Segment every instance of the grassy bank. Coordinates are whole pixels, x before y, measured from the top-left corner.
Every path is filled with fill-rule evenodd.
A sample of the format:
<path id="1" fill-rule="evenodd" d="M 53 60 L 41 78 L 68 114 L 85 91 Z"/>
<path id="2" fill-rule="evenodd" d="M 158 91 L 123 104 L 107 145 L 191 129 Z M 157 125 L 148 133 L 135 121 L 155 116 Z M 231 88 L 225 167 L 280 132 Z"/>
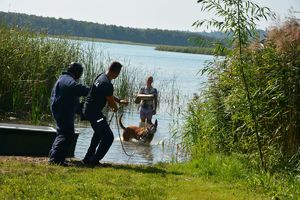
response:
<path id="1" fill-rule="evenodd" d="M 192 47 L 174 46 L 169 46 L 161 45 L 163 46 L 158 46 L 154 49 L 156 50 L 163 51 L 177 52 L 186 53 L 199 54 L 214 55 L 214 48 L 208 48 L 196 47 Z"/>
<path id="2" fill-rule="evenodd" d="M 276 173 L 267 173 L 256 170 L 245 158 L 240 155 L 207 154 L 190 162 L 184 163 L 171 163 L 157 164 L 152 166 L 130 165 L 122 165 L 114 164 L 104 167 L 89 168 L 79 164 L 79 161 L 71 160 L 71 167 L 64 167 L 49 165 L 47 163 L 47 158 L 2 157 L 0 157 L 0 199 L 152 199 L 202 199 L 230 200 L 235 199 L 282 199 L 287 200 L 291 199 L 295 200 L 300 199 L 300 178 L 292 174 Z"/>
<path id="3" fill-rule="evenodd" d="M 177 52 L 186 53 L 197 54 L 214 55 L 214 48 L 199 47 L 183 46 L 178 46 L 160 45 L 158 46 L 155 44 L 137 43 L 128 41 L 114 40 L 105 39 L 93 38 L 84 37 L 68 36 L 63 36 L 63 38 L 67 38 L 71 40 L 79 40 L 83 41 L 100 42 L 111 43 L 120 44 L 133 45 L 150 46 L 155 47 L 155 50 L 162 51 Z M 56 38 L 60 38 L 62 37 L 56 36 L 52 36 L 51 37 Z"/>
<path id="4" fill-rule="evenodd" d="M 234 165 L 239 165 L 234 162 L 226 162 L 221 165 L 208 167 L 210 163 L 195 162 L 183 164 L 160 164 L 152 166 L 114 165 L 106 167 L 89 168 L 81 166 L 68 167 L 50 166 L 45 161 L 41 161 L 36 158 L 29 161 L 23 159 L 0 157 L 0 198 L 3 199 L 152 199 L 231 199 L 270 199 L 270 194 L 260 185 L 256 185 L 250 186 L 247 180 L 247 168 L 243 169 Z M 217 170 L 224 170 L 230 174 L 224 175 Z"/>
<path id="5" fill-rule="evenodd" d="M 66 38 L 72 40 L 88 41 L 93 42 L 100 42 L 109 43 L 120 44 L 133 45 L 150 46 L 155 46 L 157 45 L 153 44 L 140 43 L 128 41 L 118 40 L 105 39 L 97 38 L 84 37 L 74 36 L 63 36 L 51 35 L 52 38 Z"/>

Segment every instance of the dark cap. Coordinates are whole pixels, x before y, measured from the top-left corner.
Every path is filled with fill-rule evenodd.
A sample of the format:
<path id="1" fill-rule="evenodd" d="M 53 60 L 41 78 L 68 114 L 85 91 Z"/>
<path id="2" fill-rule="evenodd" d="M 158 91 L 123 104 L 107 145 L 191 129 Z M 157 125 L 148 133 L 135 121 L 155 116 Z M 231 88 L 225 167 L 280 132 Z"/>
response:
<path id="1" fill-rule="evenodd" d="M 81 76 L 83 72 L 83 68 L 84 68 L 82 64 L 77 62 L 72 62 L 68 67 L 67 72 L 68 72 L 74 75 L 75 79 L 79 79 Z"/>

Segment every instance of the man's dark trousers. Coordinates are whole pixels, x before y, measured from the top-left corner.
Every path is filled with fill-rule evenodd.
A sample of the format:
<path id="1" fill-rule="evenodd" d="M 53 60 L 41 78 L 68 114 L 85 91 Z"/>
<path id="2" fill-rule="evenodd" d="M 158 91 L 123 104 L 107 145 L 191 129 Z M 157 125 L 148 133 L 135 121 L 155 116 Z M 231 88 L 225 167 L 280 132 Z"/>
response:
<path id="1" fill-rule="evenodd" d="M 105 155 L 109 149 L 113 142 L 114 138 L 113 132 L 111 130 L 104 116 L 97 120 L 90 120 L 91 125 L 94 131 L 90 146 L 85 156 L 84 161 L 84 162 L 93 164 L 97 164 Z"/>
<path id="2" fill-rule="evenodd" d="M 53 144 L 49 154 L 49 161 L 55 163 L 63 163 L 65 160 L 66 155 L 67 157 L 68 150 L 70 147 L 75 137 L 74 124 L 75 123 L 69 120 L 60 119 L 56 119 L 57 129 L 57 135 Z"/>

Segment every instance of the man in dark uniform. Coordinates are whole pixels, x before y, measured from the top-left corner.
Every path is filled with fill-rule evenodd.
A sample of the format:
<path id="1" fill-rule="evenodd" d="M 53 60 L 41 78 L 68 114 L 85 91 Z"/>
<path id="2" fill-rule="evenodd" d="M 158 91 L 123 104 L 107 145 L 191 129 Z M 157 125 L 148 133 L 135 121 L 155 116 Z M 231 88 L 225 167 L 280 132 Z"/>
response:
<path id="1" fill-rule="evenodd" d="M 84 163 L 93 166 L 99 164 L 99 162 L 105 155 L 109 149 L 113 142 L 114 136 L 105 117 L 102 112 L 102 109 L 106 106 L 106 101 L 115 113 L 118 109 L 117 103 L 126 105 L 129 103 L 125 100 L 121 100 L 113 95 L 114 88 L 110 80 L 117 78 L 121 70 L 122 66 L 119 62 L 113 62 L 109 67 L 108 71 L 97 76 L 91 87 L 84 106 L 84 116 L 89 120 L 94 131 L 89 148 L 83 160 Z"/>
<path id="2" fill-rule="evenodd" d="M 66 166 L 65 159 L 68 150 L 73 140 L 75 135 L 74 126 L 74 122 L 75 114 L 76 110 L 79 105 L 79 96 L 85 96 L 88 94 L 89 88 L 82 85 L 78 83 L 78 81 L 82 75 L 83 71 L 83 66 L 79 63 L 74 62 L 69 65 L 67 72 L 63 72 L 55 84 L 52 90 L 50 102 L 51 104 L 51 111 L 54 118 L 56 122 L 57 130 L 57 135 L 55 139 L 49 154 L 49 164 L 56 164 Z"/>

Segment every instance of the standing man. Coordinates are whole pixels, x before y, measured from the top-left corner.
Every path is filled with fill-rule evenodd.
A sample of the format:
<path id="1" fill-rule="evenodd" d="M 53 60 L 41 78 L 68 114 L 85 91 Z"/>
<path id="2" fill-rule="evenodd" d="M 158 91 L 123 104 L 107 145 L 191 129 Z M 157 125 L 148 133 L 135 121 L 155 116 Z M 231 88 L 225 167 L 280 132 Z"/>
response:
<path id="1" fill-rule="evenodd" d="M 55 84 L 52 90 L 50 102 L 51 104 L 51 111 L 54 118 L 56 122 L 57 130 L 57 134 L 49 154 L 49 164 L 56 164 L 66 166 L 65 159 L 68 150 L 75 136 L 74 126 L 74 122 L 75 114 L 76 110 L 79 105 L 79 96 L 85 96 L 88 94 L 89 88 L 84 86 L 78 82 L 83 73 L 83 65 L 79 63 L 73 62 L 68 66 L 67 72 L 63 72 Z"/>
<path id="2" fill-rule="evenodd" d="M 89 148 L 83 160 L 84 163 L 93 166 L 100 164 L 99 161 L 105 156 L 113 142 L 114 136 L 105 117 L 102 112 L 102 110 L 105 106 L 107 101 L 114 113 L 119 109 L 116 103 L 128 105 L 128 102 L 124 100 L 121 100 L 113 95 L 114 88 L 111 81 L 119 76 L 122 66 L 119 62 L 113 62 L 109 67 L 108 71 L 99 75 L 96 78 L 91 88 L 87 97 L 86 102 L 84 106 L 84 113 L 85 117 L 89 120 L 92 127 L 94 131 Z"/>
<path id="3" fill-rule="evenodd" d="M 157 99 L 158 93 L 156 88 L 152 87 L 153 79 L 152 75 L 146 78 L 146 84 L 144 87 L 140 88 L 138 95 L 139 97 L 139 94 L 153 95 L 153 98 L 149 99 L 145 99 L 141 101 L 140 114 L 140 118 L 141 122 L 140 126 L 145 126 L 145 122 L 147 121 L 147 123 L 152 124 L 152 116 L 156 114 L 157 104 Z"/>

